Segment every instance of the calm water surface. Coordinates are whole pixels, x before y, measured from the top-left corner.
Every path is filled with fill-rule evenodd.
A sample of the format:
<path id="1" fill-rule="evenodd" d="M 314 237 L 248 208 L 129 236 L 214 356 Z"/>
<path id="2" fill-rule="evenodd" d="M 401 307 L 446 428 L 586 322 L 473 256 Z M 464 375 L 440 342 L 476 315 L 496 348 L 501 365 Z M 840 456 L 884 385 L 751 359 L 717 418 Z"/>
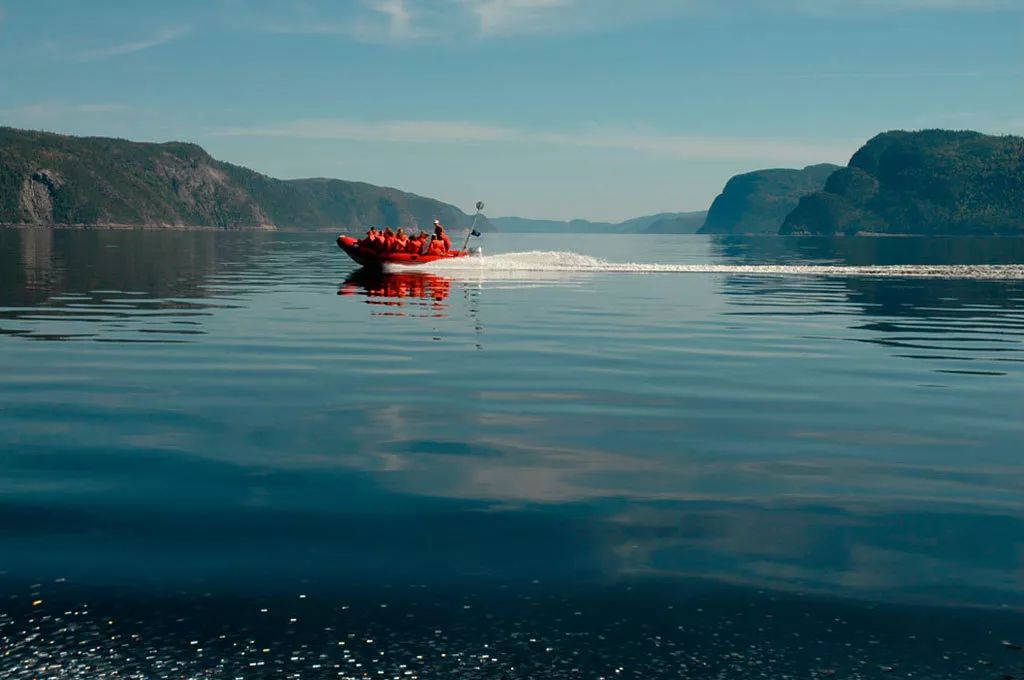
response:
<path id="1" fill-rule="evenodd" d="M 999 677 L 1024 671 L 1024 560 L 1024 269 L 1024 242 L 1006 239 L 823 239 L 488 235 L 482 244 L 492 256 L 472 268 L 378 275 L 356 270 L 327 234 L 0 231 L 0 677 L 285 677 L 466 678 Z"/>

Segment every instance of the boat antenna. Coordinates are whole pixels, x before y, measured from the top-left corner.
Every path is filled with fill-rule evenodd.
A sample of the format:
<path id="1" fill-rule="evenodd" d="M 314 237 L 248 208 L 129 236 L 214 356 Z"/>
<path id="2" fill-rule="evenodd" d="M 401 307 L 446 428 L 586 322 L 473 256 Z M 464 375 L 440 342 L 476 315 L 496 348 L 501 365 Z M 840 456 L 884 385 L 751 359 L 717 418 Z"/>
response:
<path id="1" fill-rule="evenodd" d="M 481 212 L 485 206 L 481 200 L 476 203 L 476 213 L 474 217 L 471 229 L 467 235 L 464 244 L 462 251 L 467 249 L 470 238 L 475 236 L 478 237 L 481 235 L 476 229 L 477 222 L 481 215 Z"/>

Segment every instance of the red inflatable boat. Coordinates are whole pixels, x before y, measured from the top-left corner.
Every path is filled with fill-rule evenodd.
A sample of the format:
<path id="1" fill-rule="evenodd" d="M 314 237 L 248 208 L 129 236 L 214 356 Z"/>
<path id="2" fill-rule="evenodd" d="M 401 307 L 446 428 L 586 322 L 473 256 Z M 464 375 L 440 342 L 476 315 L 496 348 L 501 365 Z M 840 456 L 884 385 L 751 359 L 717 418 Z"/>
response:
<path id="1" fill-rule="evenodd" d="M 381 267 L 386 264 L 418 265 L 443 260 L 466 257 L 473 253 L 468 250 L 451 250 L 444 254 L 419 254 L 404 252 L 385 252 L 375 249 L 362 246 L 357 239 L 341 234 L 337 239 L 338 246 L 356 262 L 361 265 L 368 267 Z"/>

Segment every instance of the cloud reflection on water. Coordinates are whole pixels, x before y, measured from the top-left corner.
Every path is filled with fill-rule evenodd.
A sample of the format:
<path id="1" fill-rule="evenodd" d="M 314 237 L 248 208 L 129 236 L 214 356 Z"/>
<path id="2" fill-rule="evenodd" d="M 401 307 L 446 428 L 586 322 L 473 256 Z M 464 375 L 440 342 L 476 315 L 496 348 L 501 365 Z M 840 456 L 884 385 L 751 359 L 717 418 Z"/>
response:
<path id="1" fill-rule="evenodd" d="M 989 368 L 1020 341 L 1021 283 L 730 276 L 543 273 L 351 275 L 338 289 L 339 255 L 312 235 L 217 235 L 41 234 L 25 232 L 18 248 L 3 248 L 2 324 L 41 337 L 64 329 L 58 317 L 99 296 L 103 314 L 89 309 L 72 325 L 118 342 L 155 329 L 165 305 L 184 299 L 193 333 L 188 347 L 73 346 L 0 338 L 11 354 L 3 412 L 21 426 L 1 441 L 0 538 L 23 565 L 91 563 L 100 574 L 155 564 L 168 576 L 262 573 L 429 581 L 453 577 L 513 580 L 538 575 L 568 582 L 584 577 L 686 576 L 848 595 L 1023 604 L 1024 470 L 1018 465 L 1019 423 L 1013 417 L 1021 372 L 1005 361 L 1005 376 L 938 375 L 954 360 Z M 710 242 L 713 259 L 795 261 L 871 259 L 853 246 L 775 239 L 765 247 L 749 240 Z M 904 360 L 910 337 L 918 353 L 923 360 Z M 685 256 L 708 259 L 701 247 Z"/>

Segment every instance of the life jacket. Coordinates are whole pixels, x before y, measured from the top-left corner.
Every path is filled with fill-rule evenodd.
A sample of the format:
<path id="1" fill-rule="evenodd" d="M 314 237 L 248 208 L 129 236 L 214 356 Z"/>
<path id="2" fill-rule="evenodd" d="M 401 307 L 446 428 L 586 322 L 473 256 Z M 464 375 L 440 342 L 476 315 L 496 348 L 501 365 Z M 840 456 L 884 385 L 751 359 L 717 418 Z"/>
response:
<path id="1" fill-rule="evenodd" d="M 446 253 L 446 249 L 442 240 L 435 238 L 431 241 L 428 253 L 432 255 L 442 255 Z"/>
<path id="2" fill-rule="evenodd" d="M 443 244 L 443 252 L 446 252 L 451 249 L 451 240 L 443 229 L 444 228 L 436 227 L 434 237 L 434 243 L 439 243 Z M 436 233 L 439 229 L 440 234 Z"/>

